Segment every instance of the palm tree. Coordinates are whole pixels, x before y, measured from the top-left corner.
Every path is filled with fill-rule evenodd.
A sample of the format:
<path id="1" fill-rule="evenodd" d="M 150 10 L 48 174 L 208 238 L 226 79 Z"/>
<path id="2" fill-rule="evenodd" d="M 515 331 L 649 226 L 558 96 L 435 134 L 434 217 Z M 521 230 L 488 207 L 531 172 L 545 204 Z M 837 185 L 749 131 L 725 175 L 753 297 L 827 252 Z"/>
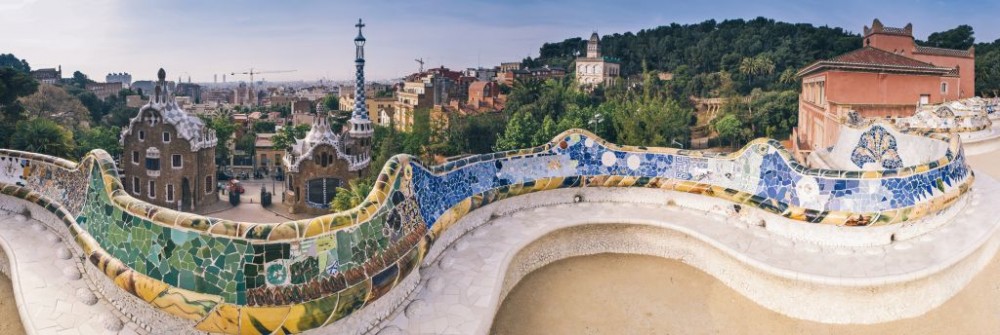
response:
<path id="1" fill-rule="evenodd" d="M 792 68 L 788 68 L 780 75 L 779 82 L 785 84 L 790 84 L 794 83 L 797 79 L 796 77 L 796 73 Z"/>
<path id="2" fill-rule="evenodd" d="M 774 63 L 767 57 L 763 55 L 758 55 L 751 58 L 750 57 L 744 58 L 741 61 L 739 69 L 741 73 L 747 75 L 748 79 L 748 89 L 752 84 L 753 76 L 767 74 L 769 75 L 774 73 L 775 67 Z M 752 121 L 752 95 L 748 100 L 748 106 L 751 122 L 751 130 L 755 133 L 755 126 Z"/>
<path id="3" fill-rule="evenodd" d="M 773 74 L 776 65 L 767 57 L 763 55 L 758 55 L 756 56 L 743 58 L 740 63 L 739 71 L 748 77 L 748 86 L 752 85 L 752 79 L 754 76 L 766 74 Z"/>
<path id="4" fill-rule="evenodd" d="M 17 122 L 16 129 L 11 138 L 11 144 L 14 149 L 67 158 L 73 158 L 69 156 L 74 150 L 74 144 L 71 132 L 49 119 L 39 117 L 30 120 Z"/>
<path id="5" fill-rule="evenodd" d="M 358 179 L 350 181 L 347 188 L 339 187 L 337 188 L 336 193 L 331 203 L 331 211 L 336 212 L 347 210 L 355 207 L 362 203 L 371 191 L 373 186 L 371 182 Z"/>

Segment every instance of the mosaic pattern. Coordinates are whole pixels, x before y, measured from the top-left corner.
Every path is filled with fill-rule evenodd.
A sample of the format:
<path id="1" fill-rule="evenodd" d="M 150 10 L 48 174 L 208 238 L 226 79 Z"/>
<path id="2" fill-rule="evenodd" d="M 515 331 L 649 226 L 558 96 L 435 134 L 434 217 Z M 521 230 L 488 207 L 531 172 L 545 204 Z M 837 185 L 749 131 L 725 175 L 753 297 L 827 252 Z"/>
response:
<path id="1" fill-rule="evenodd" d="M 897 169 L 902 167 L 902 160 L 899 156 L 896 138 L 883 127 L 876 125 L 870 128 L 862 134 L 856 147 L 852 152 L 851 157 L 852 162 L 859 168 L 864 168 L 865 164 L 870 163 L 875 163 L 885 169 Z"/>
<path id="2" fill-rule="evenodd" d="M 892 224 L 912 220 L 947 207 L 967 189 L 973 178 L 957 140 L 951 140 L 946 156 L 929 164 L 878 171 L 810 170 L 798 164 L 776 141 L 756 140 L 737 153 L 722 155 L 671 149 L 616 146 L 583 131 L 567 131 L 543 147 L 469 157 L 431 168 L 408 156 L 396 156 L 386 164 L 367 199 L 355 209 L 306 220 L 267 224 L 236 222 L 159 208 L 130 197 L 123 189 L 110 156 L 97 150 L 77 164 L 35 154 L 0 149 L 0 192 L 29 200 L 55 212 L 64 220 L 88 259 L 124 290 L 173 315 L 198 321 L 197 329 L 210 332 L 259 334 L 299 332 L 329 324 L 371 303 L 388 292 L 419 265 L 427 250 L 440 234 L 466 214 L 484 205 L 523 194 L 567 187 L 650 187 L 713 196 L 810 223 L 856 226 Z M 885 166 L 887 149 L 902 144 L 878 135 L 882 126 L 871 126 L 859 143 Z"/>

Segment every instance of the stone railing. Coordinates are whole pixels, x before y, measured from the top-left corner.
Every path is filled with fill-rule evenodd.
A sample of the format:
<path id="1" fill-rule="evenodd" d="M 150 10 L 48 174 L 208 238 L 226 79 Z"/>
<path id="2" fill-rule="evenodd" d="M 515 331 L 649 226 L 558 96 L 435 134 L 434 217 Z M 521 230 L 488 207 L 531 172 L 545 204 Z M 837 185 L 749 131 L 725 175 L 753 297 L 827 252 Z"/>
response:
<path id="1" fill-rule="evenodd" d="M 928 115 L 928 112 L 923 114 L 918 114 L 912 117 L 900 118 L 891 118 L 884 120 L 894 123 L 896 127 L 914 132 L 923 133 L 971 133 L 986 130 L 992 128 L 992 121 L 985 114 L 981 115 L 944 116 Z"/>
<path id="2" fill-rule="evenodd" d="M 76 163 L 43 155 L 0 149 L 0 192 L 33 202 L 61 218 L 88 260 L 122 290 L 167 313 L 194 323 L 196 330 L 221 333 L 294 333 L 329 325 L 373 303 L 401 283 L 420 265 L 432 244 L 461 217 L 481 206 L 527 193 L 574 187 L 646 187 L 712 196 L 732 202 L 735 207 L 750 206 L 808 224 L 846 226 L 888 225 L 915 220 L 946 209 L 971 186 L 973 178 L 958 140 L 940 136 L 923 141 L 950 141 L 947 154 L 934 162 L 892 170 L 870 171 L 811 170 L 801 165 L 776 141 L 757 139 L 735 153 L 720 155 L 684 150 L 612 145 L 583 130 L 570 130 L 541 147 L 467 157 L 429 168 L 410 156 L 396 155 L 383 167 L 369 196 L 356 208 L 311 219 L 268 224 L 236 222 L 161 208 L 131 197 L 122 187 L 114 162 L 106 152 L 97 149 Z"/>

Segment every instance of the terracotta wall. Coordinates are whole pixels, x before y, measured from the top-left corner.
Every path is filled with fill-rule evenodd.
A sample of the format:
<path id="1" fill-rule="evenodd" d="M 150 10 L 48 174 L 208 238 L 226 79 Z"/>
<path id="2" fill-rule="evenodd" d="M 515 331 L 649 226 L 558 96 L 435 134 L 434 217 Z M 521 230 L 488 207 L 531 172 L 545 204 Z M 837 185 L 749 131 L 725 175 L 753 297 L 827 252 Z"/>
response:
<path id="1" fill-rule="evenodd" d="M 927 75 L 912 75 L 881 73 L 830 71 L 827 74 L 826 92 L 827 100 L 843 104 L 916 104 L 922 94 L 929 94 L 929 103 L 938 103 L 958 99 L 957 90 L 951 88 L 958 87 L 959 79 L 954 77 L 943 77 Z M 940 90 L 941 82 L 947 82 L 949 86 L 948 93 L 943 95 Z"/>
<path id="2" fill-rule="evenodd" d="M 958 86 L 953 86 L 957 89 L 954 90 L 957 98 L 968 98 L 976 96 L 975 87 L 975 58 L 954 57 L 920 54 L 913 54 L 912 57 L 919 60 L 933 64 L 937 66 L 952 68 L 959 67 L 959 75 L 961 79 Z"/>

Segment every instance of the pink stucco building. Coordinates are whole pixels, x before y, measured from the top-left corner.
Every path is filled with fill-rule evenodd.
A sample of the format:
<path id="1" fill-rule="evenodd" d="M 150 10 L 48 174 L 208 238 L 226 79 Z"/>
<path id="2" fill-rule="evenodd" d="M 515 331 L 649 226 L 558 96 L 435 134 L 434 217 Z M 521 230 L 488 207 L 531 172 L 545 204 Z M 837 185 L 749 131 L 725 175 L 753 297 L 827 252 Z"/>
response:
<path id="1" fill-rule="evenodd" d="M 793 135 L 797 149 L 806 151 L 833 146 L 839 133 L 839 125 L 845 122 L 849 111 L 857 111 L 861 117 L 889 117 L 912 116 L 918 104 L 937 103 L 974 96 L 974 49 L 960 50 L 917 46 L 912 35 L 912 25 L 908 24 L 903 28 L 885 27 L 877 18 L 871 27 L 864 27 L 863 48 L 829 59 L 817 61 L 799 71 L 798 75 L 802 82 L 802 91 L 799 102 L 798 126 Z"/>

